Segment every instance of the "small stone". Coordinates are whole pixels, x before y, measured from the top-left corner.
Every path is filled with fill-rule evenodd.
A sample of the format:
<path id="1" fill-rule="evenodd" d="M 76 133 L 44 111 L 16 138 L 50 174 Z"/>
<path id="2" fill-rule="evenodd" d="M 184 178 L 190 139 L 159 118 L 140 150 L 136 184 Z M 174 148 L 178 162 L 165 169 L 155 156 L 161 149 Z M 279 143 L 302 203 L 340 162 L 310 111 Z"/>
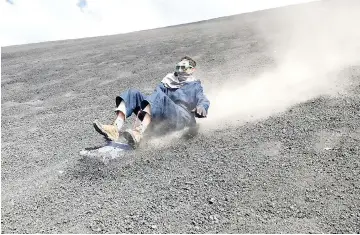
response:
<path id="1" fill-rule="evenodd" d="M 130 230 L 133 229 L 133 225 L 129 224 L 131 225 L 127 225 L 125 228 L 126 230 Z"/>
<path id="2" fill-rule="evenodd" d="M 328 150 L 326 151 L 331 150 L 333 149 L 330 147 L 325 147 L 324 150 Z"/>
<path id="3" fill-rule="evenodd" d="M 151 225 L 152 230 L 153 229 L 156 229 L 158 227 L 155 225 Z"/>
<path id="4" fill-rule="evenodd" d="M 95 220 L 90 226 L 93 231 L 95 232 L 99 232 L 103 231 L 105 227 L 101 221 Z"/>
<path id="5" fill-rule="evenodd" d="M 210 215 L 209 218 L 212 222 L 217 223 L 219 222 L 219 220 L 216 215 Z"/>
<path id="6" fill-rule="evenodd" d="M 214 204 L 215 203 L 215 199 L 214 198 L 210 198 L 208 202 L 210 203 L 208 204 Z"/>

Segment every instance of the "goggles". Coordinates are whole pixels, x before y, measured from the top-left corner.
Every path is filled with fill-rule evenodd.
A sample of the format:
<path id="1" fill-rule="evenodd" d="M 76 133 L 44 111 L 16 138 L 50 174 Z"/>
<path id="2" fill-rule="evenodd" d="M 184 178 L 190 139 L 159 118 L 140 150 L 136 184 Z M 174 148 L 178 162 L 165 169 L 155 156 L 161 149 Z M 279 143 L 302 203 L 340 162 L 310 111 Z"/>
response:
<path id="1" fill-rule="evenodd" d="M 180 62 L 176 65 L 176 67 L 175 68 L 177 72 L 183 72 L 187 70 L 188 69 L 194 68 L 189 64 L 189 61 L 185 60 Z"/>

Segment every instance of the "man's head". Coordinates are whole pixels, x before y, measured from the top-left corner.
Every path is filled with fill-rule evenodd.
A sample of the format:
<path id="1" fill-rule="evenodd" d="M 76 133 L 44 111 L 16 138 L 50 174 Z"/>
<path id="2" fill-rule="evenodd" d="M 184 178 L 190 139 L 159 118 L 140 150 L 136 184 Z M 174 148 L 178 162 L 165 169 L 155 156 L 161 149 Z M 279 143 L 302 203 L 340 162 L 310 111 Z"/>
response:
<path id="1" fill-rule="evenodd" d="M 176 69 L 175 70 L 177 74 L 181 74 L 185 73 L 189 75 L 193 73 L 195 71 L 196 63 L 193 59 L 187 56 L 186 56 L 182 58 L 181 58 L 180 62 L 176 65 Z"/>

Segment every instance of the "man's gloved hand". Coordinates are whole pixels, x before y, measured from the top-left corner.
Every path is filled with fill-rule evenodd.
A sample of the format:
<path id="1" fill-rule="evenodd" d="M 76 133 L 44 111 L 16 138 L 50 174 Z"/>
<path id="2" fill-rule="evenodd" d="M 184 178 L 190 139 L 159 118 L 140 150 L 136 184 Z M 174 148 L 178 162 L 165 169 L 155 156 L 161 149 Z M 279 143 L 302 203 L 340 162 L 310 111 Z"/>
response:
<path id="1" fill-rule="evenodd" d="M 198 106 L 192 111 L 195 112 L 195 116 L 199 118 L 201 118 L 206 117 L 207 113 L 205 108 L 202 106 Z"/>

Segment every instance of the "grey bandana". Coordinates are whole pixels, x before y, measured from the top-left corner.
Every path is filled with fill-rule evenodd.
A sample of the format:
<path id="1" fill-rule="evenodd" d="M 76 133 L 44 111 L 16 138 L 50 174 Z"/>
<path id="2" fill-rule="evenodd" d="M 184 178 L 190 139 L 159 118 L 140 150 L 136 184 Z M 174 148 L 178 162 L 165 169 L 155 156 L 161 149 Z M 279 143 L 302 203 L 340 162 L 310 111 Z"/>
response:
<path id="1" fill-rule="evenodd" d="M 177 76 L 175 76 L 175 73 L 170 73 L 166 75 L 161 82 L 168 88 L 179 88 L 186 84 L 187 83 L 192 82 L 197 80 L 193 75 L 185 73 L 177 73 L 176 72 Z"/>

